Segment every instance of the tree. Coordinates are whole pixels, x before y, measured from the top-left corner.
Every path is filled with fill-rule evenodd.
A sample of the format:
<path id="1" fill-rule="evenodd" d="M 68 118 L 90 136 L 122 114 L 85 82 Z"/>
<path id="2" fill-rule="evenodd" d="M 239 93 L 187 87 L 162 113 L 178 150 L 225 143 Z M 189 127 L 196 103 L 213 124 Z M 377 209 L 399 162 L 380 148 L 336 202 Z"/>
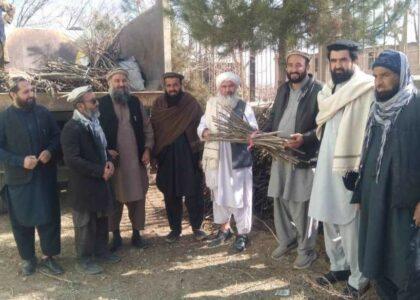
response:
<path id="1" fill-rule="evenodd" d="M 51 0 L 23 0 L 23 1 L 17 14 L 16 21 L 16 27 L 25 27 L 31 19 L 32 19 L 41 11 L 48 5 L 53 1 Z"/>

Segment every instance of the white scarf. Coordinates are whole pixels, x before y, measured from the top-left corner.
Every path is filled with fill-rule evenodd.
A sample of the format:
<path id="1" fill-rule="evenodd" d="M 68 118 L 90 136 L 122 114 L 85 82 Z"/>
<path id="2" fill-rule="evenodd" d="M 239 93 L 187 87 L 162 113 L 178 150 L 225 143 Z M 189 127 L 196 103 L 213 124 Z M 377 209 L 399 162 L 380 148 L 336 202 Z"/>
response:
<path id="1" fill-rule="evenodd" d="M 106 151 L 107 147 L 107 141 L 104 133 L 99 121 L 99 112 L 96 112 L 90 119 L 85 116 L 76 109 L 75 108 L 73 115 L 73 119 L 79 122 L 94 134 L 95 137 L 99 139 L 103 147 L 104 154 L 105 160 L 107 157 Z"/>
<path id="2" fill-rule="evenodd" d="M 334 152 L 333 171 L 344 175 L 347 171 L 357 171 L 360 163 L 366 125 L 368 118 L 371 104 L 374 99 L 374 81 L 373 77 L 361 71 L 358 66 L 355 66 L 355 71 L 351 79 L 333 94 L 332 93 L 333 85 L 332 81 L 325 85 L 318 95 L 318 101 L 319 111 L 316 120 L 318 126 L 317 131 L 317 135 L 320 140 L 323 126 L 340 111 L 344 109 L 343 115 L 338 129 L 338 133 Z"/>

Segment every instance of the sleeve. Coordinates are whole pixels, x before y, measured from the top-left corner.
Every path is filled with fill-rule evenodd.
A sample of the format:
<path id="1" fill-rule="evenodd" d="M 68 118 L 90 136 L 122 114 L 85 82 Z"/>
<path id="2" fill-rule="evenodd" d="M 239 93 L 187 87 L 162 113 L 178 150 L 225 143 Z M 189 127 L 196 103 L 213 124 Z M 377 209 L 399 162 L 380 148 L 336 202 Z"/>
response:
<path id="1" fill-rule="evenodd" d="M 95 164 L 83 158 L 80 153 L 80 148 L 79 137 L 78 132 L 69 128 L 64 128 L 61 138 L 61 142 L 63 150 L 64 160 L 67 166 L 71 168 L 85 176 L 96 178 L 102 178 L 104 167 L 104 165 Z"/>
<path id="2" fill-rule="evenodd" d="M 257 121 L 253 110 L 251 106 L 247 103 L 245 107 L 244 116 L 244 120 L 248 122 L 251 127 L 255 130 L 257 130 L 259 129 Z"/>
<path id="3" fill-rule="evenodd" d="M 140 107 L 142 115 L 143 123 L 143 133 L 145 137 L 145 148 L 152 150 L 154 146 L 154 135 L 152 126 L 150 118 L 146 113 L 145 109 L 142 103 L 140 103 Z"/>
<path id="4" fill-rule="evenodd" d="M 202 137 L 202 135 L 205 129 L 209 129 L 208 128 L 206 121 L 205 115 L 204 114 L 201 118 L 199 125 L 197 129 L 197 134 L 202 142 L 203 141 L 205 140 Z"/>
<path id="5" fill-rule="evenodd" d="M 60 150 L 60 130 L 57 123 L 50 112 L 48 110 L 47 112 L 48 124 L 50 131 L 49 143 L 45 150 L 47 150 L 51 153 L 52 157 L 56 157 L 58 154 Z"/>
<path id="6" fill-rule="evenodd" d="M 24 157 L 19 155 L 17 155 L 8 151 L 4 148 L 6 144 L 5 122 L 4 117 L 2 114 L 0 117 L 0 162 L 6 165 L 10 166 L 19 167 L 23 167 L 24 163 Z"/>

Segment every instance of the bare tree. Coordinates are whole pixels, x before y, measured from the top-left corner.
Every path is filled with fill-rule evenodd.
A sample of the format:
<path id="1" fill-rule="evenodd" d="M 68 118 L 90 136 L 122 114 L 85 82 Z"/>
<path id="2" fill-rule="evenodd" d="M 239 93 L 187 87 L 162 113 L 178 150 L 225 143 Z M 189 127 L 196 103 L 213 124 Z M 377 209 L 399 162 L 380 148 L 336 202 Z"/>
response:
<path id="1" fill-rule="evenodd" d="M 19 10 L 17 14 L 16 21 L 16 27 L 25 27 L 32 18 L 38 13 L 45 8 L 48 4 L 52 3 L 52 0 L 23 0 Z"/>

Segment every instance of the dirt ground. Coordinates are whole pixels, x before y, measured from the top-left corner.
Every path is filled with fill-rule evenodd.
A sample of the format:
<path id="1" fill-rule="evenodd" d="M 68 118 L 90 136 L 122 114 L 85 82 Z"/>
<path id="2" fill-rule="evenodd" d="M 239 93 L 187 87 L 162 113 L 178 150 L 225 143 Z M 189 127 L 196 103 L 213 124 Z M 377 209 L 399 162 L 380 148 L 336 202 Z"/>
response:
<path id="1" fill-rule="evenodd" d="M 0 216 L 0 299 L 183 299 L 202 298 L 206 299 L 223 298 L 256 299 L 340 299 L 312 285 L 311 281 L 317 275 L 329 269 L 325 254 L 319 245 L 320 257 L 309 270 L 301 271 L 294 270 L 292 266 L 296 253 L 291 253 L 280 262 L 276 262 L 270 259 L 270 254 L 277 244 L 267 228 L 260 221 L 255 220 L 249 248 L 244 253 L 238 254 L 232 251 L 231 244 L 214 249 L 208 249 L 205 243 L 195 242 L 192 238 L 191 231 L 185 219 L 183 226 L 183 235 L 179 243 L 168 245 L 163 238 L 169 231 L 162 198 L 156 188 L 152 187 L 148 195 L 147 206 L 147 228 L 143 234 L 152 244 L 150 248 L 141 251 L 129 246 L 131 232 L 126 210 L 121 227 L 125 245 L 118 253 L 123 258 L 119 264 L 104 266 L 104 274 L 96 276 L 87 276 L 75 271 L 73 235 L 71 211 L 64 198 L 62 207 L 62 253 L 59 260 L 67 272 L 62 276 L 53 278 L 39 272 L 32 276 L 25 278 L 20 275 L 20 262 L 11 231 L 7 215 Z M 370 291 L 364 299 L 376 299 L 374 292 Z M 290 297 L 282 297 L 278 295 L 290 289 Z M 205 229 L 211 231 L 210 221 L 206 221 Z M 37 244 L 37 254 L 40 258 L 39 244 Z M 344 286 L 338 286 L 337 291 L 341 290 Z M 322 240 L 317 244 L 322 245 Z"/>

